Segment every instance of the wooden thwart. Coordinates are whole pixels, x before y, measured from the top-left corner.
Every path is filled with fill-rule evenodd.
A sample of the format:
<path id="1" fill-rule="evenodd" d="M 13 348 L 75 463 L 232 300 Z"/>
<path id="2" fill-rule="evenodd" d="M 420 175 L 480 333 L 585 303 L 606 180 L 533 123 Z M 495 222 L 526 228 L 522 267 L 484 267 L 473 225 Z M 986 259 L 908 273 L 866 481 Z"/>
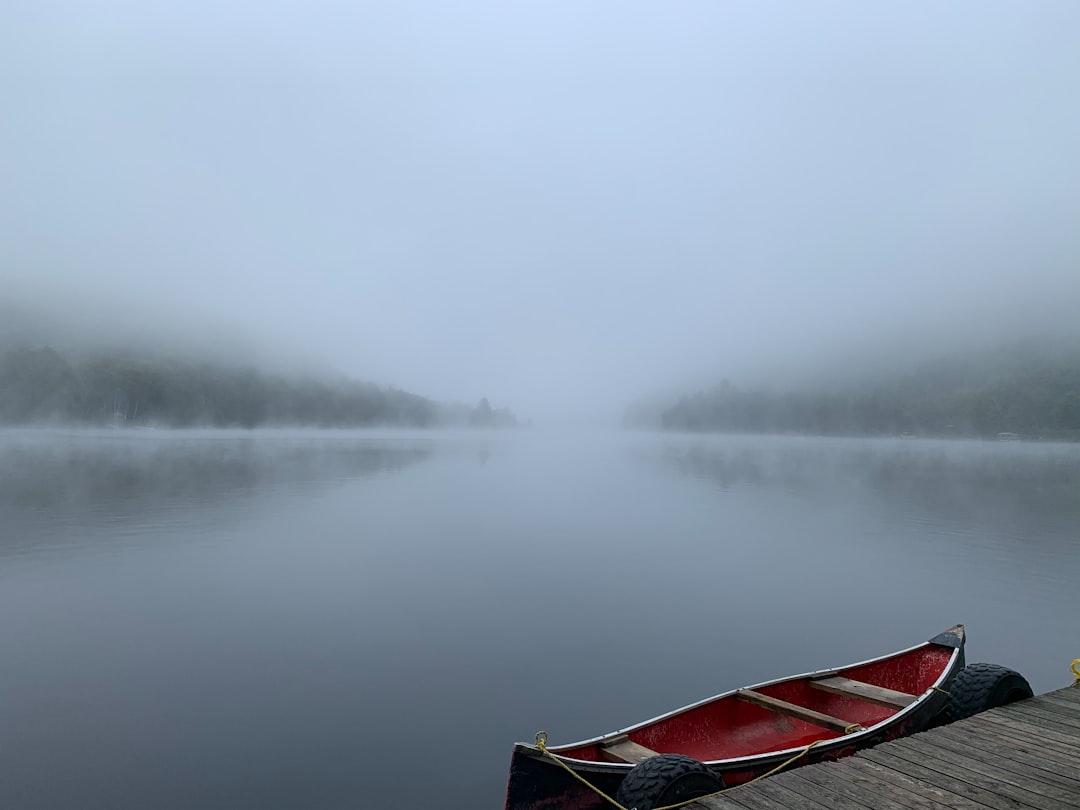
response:
<path id="1" fill-rule="evenodd" d="M 735 692 L 738 698 L 775 712 L 796 718 L 822 727 L 841 732 L 845 732 L 850 729 L 855 731 L 862 730 L 862 726 L 845 720 L 821 713 L 789 702 L 747 689 L 742 689 Z"/>
<path id="2" fill-rule="evenodd" d="M 902 692 L 866 683 L 837 676 L 831 676 L 809 681 L 812 687 L 828 692 L 852 697 L 872 703 L 892 708 L 904 708 L 917 700 L 917 696 Z"/>
<path id="3" fill-rule="evenodd" d="M 625 735 L 621 735 L 601 745 L 601 753 L 612 761 L 639 764 L 652 757 L 657 756 L 657 752 L 633 742 Z"/>

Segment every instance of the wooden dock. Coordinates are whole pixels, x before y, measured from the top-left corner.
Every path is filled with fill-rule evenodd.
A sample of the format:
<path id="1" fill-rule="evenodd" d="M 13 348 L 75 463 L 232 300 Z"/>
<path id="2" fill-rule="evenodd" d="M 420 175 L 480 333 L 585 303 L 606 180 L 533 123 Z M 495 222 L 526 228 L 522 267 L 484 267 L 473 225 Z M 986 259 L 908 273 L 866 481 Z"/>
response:
<path id="1" fill-rule="evenodd" d="M 930 808 L 965 808 L 969 810 L 1077 810 L 1080 806 L 1080 686 L 1073 686 L 1003 707 L 936 729 L 881 745 L 837 762 L 803 766 L 753 784 L 734 787 L 722 795 L 689 805 L 687 810 L 926 810 Z"/>

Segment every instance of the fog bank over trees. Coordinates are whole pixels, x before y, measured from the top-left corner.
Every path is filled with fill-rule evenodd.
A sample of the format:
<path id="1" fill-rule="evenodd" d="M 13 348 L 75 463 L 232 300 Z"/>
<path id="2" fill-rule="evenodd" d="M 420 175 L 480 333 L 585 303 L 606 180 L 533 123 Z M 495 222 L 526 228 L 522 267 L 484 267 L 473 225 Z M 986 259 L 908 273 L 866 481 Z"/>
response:
<path id="1" fill-rule="evenodd" d="M 476 407 L 438 402 L 418 394 L 341 377 L 270 374 L 250 366 L 143 355 L 114 349 L 63 355 L 49 346 L 11 345 L 0 349 L 0 424 L 70 423 L 92 425 L 176 427 L 204 426 L 231 427 L 294 425 L 329 427 L 401 426 L 425 428 L 443 426 L 506 427 L 517 425 L 515 417 L 507 408 L 493 409 L 485 397 Z"/>
<path id="2" fill-rule="evenodd" d="M 281 425 L 335 427 L 401 426 L 406 427 L 516 427 L 517 419 L 507 407 L 494 407 L 483 397 L 473 405 L 439 399 L 343 374 L 312 350 L 290 349 L 284 340 L 267 340 L 247 334 L 240 325 L 226 318 L 209 317 L 204 309 L 179 307 L 170 312 L 161 300 L 134 307 L 96 294 L 78 297 L 64 290 L 0 285 L 0 424 L 62 424 L 173 427 L 249 427 Z"/>
<path id="3" fill-rule="evenodd" d="M 685 395 L 661 408 L 650 402 L 628 409 L 625 419 L 629 424 L 687 431 L 774 432 L 837 435 L 883 435 L 991 437 L 1001 433 L 1014 433 L 1024 438 L 1080 440 L 1080 337 L 1030 338 L 987 349 L 950 353 L 907 367 L 884 366 L 844 381 L 839 374 L 830 376 L 827 383 L 782 387 L 759 385 L 744 387 L 726 378 L 709 388 Z"/>

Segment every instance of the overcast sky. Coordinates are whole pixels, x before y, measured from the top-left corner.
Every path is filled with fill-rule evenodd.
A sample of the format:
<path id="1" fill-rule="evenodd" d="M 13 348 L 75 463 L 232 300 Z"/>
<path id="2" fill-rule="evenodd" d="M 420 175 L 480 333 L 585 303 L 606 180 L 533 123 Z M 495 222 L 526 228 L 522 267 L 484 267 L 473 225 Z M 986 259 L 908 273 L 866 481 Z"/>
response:
<path id="1" fill-rule="evenodd" d="M 521 411 L 617 409 L 635 396 L 668 383 L 813 365 L 842 347 L 959 340 L 1072 323 L 1080 309 L 1080 6 L 1078 2 L 604 2 L 274 2 L 16 1 L 3 5 L 0 38 L 0 295 L 82 303 L 102 323 L 128 320 L 184 332 L 231 330 L 273 354 L 301 358 L 441 398 L 490 399 Z"/>

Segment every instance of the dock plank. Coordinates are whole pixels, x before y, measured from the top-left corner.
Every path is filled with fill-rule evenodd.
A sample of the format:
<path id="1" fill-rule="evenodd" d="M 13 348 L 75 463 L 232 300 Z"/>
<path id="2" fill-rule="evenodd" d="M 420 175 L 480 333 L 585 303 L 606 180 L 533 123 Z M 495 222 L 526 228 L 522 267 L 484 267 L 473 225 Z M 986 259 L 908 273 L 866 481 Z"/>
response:
<path id="1" fill-rule="evenodd" d="M 961 758 L 959 762 L 934 750 L 928 752 L 922 747 L 912 747 L 907 739 L 895 741 L 890 747 L 889 754 L 918 764 L 956 780 L 968 783 L 1006 798 L 1046 810 L 1075 810 L 1075 806 L 1052 795 L 1046 795 L 1041 784 L 1034 780 L 1017 778 L 981 767 L 974 761 Z"/>
<path id="2" fill-rule="evenodd" d="M 1007 758 L 1023 769 L 1045 770 L 1068 778 L 1069 782 L 1080 788 L 1080 761 L 1077 757 L 1078 752 L 1070 754 L 1060 752 L 1031 740 L 1026 741 L 1004 735 L 984 735 L 977 730 L 967 731 L 946 728 L 939 729 L 935 736 L 935 740 L 948 740 L 955 745 L 968 746 L 998 756 L 1006 754 Z"/>
<path id="3" fill-rule="evenodd" d="M 1061 711 L 1074 716 L 1080 716 L 1080 699 L 1075 699 L 1057 694 L 1053 694 L 1040 697 L 1040 702 L 1044 703 L 1049 707 L 1053 707 L 1055 711 Z"/>
<path id="4" fill-rule="evenodd" d="M 853 800 L 846 796 L 807 780 L 801 779 L 793 773 L 784 775 L 783 780 L 776 779 L 777 784 L 807 799 L 834 810 L 872 810 L 865 802 Z"/>
<path id="5" fill-rule="evenodd" d="M 1040 808 L 1041 804 L 1018 799 L 1008 795 L 1004 795 L 996 790 L 996 784 L 987 785 L 963 779 L 958 779 L 920 763 L 900 756 L 890 747 L 879 747 L 856 755 L 870 761 L 938 787 L 958 794 L 994 810 L 1022 810 L 1026 808 Z"/>
<path id="6" fill-rule="evenodd" d="M 844 798 L 846 805 L 866 807 L 872 810 L 912 810 L 911 804 L 905 801 L 905 793 L 874 782 L 858 772 L 845 769 L 838 770 L 827 766 L 797 770 L 785 775 L 788 785 L 793 787 L 800 783 L 809 783 Z M 837 802 L 832 806 L 842 806 Z"/>
<path id="7" fill-rule="evenodd" d="M 700 807 L 709 810 L 831 810 L 832 805 L 822 805 L 812 799 L 789 790 L 774 778 L 763 782 L 729 787 L 723 794 L 705 799 L 701 799 L 689 807 L 694 810 Z"/>
<path id="8" fill-rule="evenodd" d="M 821 803 L 803 796 L 796 792 L 792 791 L 783 784 L 776 782 L 774 777 L 772 780 L 765 780 L 752 786 L 756 788 L 755 793 L 759 793 L 793 810 L 830 810 L 831 805 Z"/>
<path id="9" fill-rule="evenodd" d="M 711 810 L 829 810 L 828 806 L 819 804 L 775 785 L 762 783 L 733 787 L 720 796 L 701 800 L 690 807 Z"/>
<path id="10" fill-rule="evenodd" d="M 1036 766 L 1029 766 L 1016 759 L 1017 751 L 1009 750 L 1006 756 L 1000 751 L 987 750 L 987 746 L 976 746 L 973 734 L 971 741 L 959 741 L 943 733 L 937 733 L 922 743 L 949 752 L 955 756 L 977 761 L 981 766 L 985 766 L 991 774 L 996 771 L 1005 778 L 1012 774 L 1062 788 L 1066 800 L 1080 788 L 1080 774 L 1073 768 L 1071 776 L 1059 774 L 1044 767 L 1046 762 L 1036 759 Z"/>
<path id="11" fill-rule="evenodd" d="M 1044 700 L 1040 697 L 1011 703 L 1007 706 L 1001 706 L 1001 712 L 1007 714 L 1024 710 L 1034 712 L 1044 712 L 1054 716 L 1056 723 L 1062 723 L 1070 726 L 1080 724 L 1080 712 L 1076 711 L 1071 701 L 1059 703 Z"/>
<path id="12" fill-rule="evenodd" d="M 988 721 L 1012 727 L 1028 730 L 1034 733 L 1046 735 L 1048 739 L 1061 741 L 1070 740 L 1080 740 L 1080 735 L 1077 734 L 1075 729 L 1057 724 L 1050 720 L 1037 716 L 1028 716 L 1019 714 L 1007 715 L 1009 716 L 987 713 L 979 715 L 980 719 L 984 718 Z"/>
<path id="13" fill-rule="evenodd" d="M 700 799 L 688 806 L 691 810 L 789 810 L 788 806 L 761 794 L 757 788 L 760 783 L 753 783 L 727 788 L 723 793 Z M 819 810 L 815 807 L 807 810 Z"/>
<path id="14" fill-rule="evenodd" d="M 932 757 L 937 762 L 965 770 L 1044 796 L 1049 799 L 1065 802 L 1067 806 L 1075 808 L 1071 798 L 1075 795 L 1071 785 L 1060 786 L 1049 773 L 1026 771 L 1021 773 L 1005 768 L 1000 758 L 970 749 L 960 752 L 954 751 L 935 735 L 932 739 L 920 740 L 915 748 L 922 755 Z M 977 752 L 982 755 L 974 756 Z"/>
<path id="15" fill-rule="evenodd" d="M 936 808 L 947 807 L 956 810 L 986 810 L 987 806 L 955 792 L 945 790 L 925 782 L 919 781 L 907 775 L 861 757 L 853 757 L 844 764 L 854 771 L 862 773 L 880 783 L 903 791 L 913 808 Z"/>
<path id="16" fill-rule="evenodd" d="M 719 796 L 715 796 L 701 799 L 689 806 L 693 810 L 747 810 L 747 806 L 739 803 L 726 793 Z M 763 810 L 787 810 L 779 808 L 763 808 Z"/>
<path id="17" fill-rule="evenodd" d="M 1044 699 L 1051 700 L 1058 699 L 1071 701 L 1080 704 L 1080 685 L 1074 683 L 1074 685 L 1039 696 L 1039 699 Z"/>
<path id="18" fill-rule="evenodd" d="M 1044 703 L 1036 703 L 1032 700 L 1015 703 L 999 709 L 1003 716 L 1010 716 L 1014 714 L 1039 717 L 1069 729 L 1070 733 L 1080 733 L 1080 718 L 1073 718 L 1069 715 L 1058 711 Z"/>
<path id="19" fill-rule="evenodd" d="M 995 718 L 979 716 L 978 721 L 984 725 L 972 725 L 973 734 L 983 733 L 982 729 L 989 729 L 989 734 L 1005 739 L 1015 739 L 1043 746 L 1042 751 L 1047 751 L 1073 759 L 1080 758 L 1080 738 L 1072 738 L 1041 727 L 1013 721 L 1000 721 Z"/>
<path id="20" fill-rule="evenodd" d="M 1025 701 L 1021 701 L 1021 703 L 1033 703 L 1054 711 L 1058 711 L 1072 717 L 1080 717 L 1080 705 L 1070 698 L 1063 697 L 1053 694 L 1036 697 Z"/>

